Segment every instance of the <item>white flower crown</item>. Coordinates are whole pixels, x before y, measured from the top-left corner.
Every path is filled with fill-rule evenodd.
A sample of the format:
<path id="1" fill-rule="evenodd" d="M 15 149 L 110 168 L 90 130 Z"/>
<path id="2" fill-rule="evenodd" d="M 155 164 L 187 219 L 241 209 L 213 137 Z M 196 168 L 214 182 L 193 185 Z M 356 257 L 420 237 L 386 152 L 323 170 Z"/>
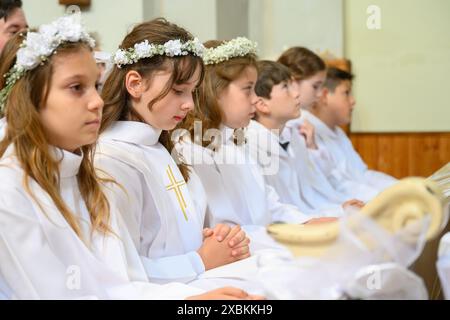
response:
<path id="1" fill-rule="evenodd" d="M 87 32 L 81 23 L 81 16 L 79 13 L 61 17 L 49 24 L 42 25 L 37 32 L 28 32 L 20 47 L 16 55 L 16 62 L 12 68 L 4 75 L 6 79 L 4 88 L 0 92 L 0 113 L 4 109 L 7 98 L 15 83 L 28 71 L 32 70 L 47 61 L 50 56 L 55 53 L 57 49 L 61 44 L 69 42 L 77 42 L 82 41 L 87 43 L 91 48 L 95 48 L 95 41 Z"/>
<path id="2" fill-rule="evenodd" d="M 244 37 L 238 37 L 226 42 L 219 46 L 214 48 L 206 48 L 203 58 L 205 65 L 217 64 L 235 57 L 242 57 L 251 54 L 257 55 L 257 43 L 250 40 Z"/>
<path id="3" fill-rule="evenodd" d="M 133 64 L 144 58 L 150 58 L 157 55 L 165 55 L 170 57 L 179 56 L 184 56 L 190 54 L 200 57 L 202 57 L 205 49 L 203 45 L 197 37 L 193 39 L 183 43 L 178 39 L 174 40 L 170 40 L 163 44 L 153 44 L 146 40 L 139 43 L 135 44 L 133 48 L 123 49 L 117 50 L 112 59 L 115 64 L 120 68 L 125 65 Z"/>

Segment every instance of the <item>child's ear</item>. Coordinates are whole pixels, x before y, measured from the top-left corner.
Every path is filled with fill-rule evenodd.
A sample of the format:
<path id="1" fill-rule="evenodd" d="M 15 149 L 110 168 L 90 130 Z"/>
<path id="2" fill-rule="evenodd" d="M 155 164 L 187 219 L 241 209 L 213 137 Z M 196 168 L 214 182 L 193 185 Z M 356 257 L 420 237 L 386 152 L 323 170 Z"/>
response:
<path id="1" fill-rule="evenodd" d="M 327 103 L 330 92 L 328 88 L 323 88 L 321 94 L 319 98 L 319 102 L 323 104 L 326 104 Z"/>
<path id="2" fill-rule="evenodd" d="M 258 97 L 256 102 L 255 107 L 258 113 L 266 114 L 270 113 L 270 110 L 268 104 L 266 103 L 266 99 L 262 98 L 263 97 Z"/>
<path id="3" fill-rule="evenodd" d="M 126 74 L 125 78 L 125 82 L 126 88 L 130 95 L 134 98 L 139 99 L 144 91 L 144 80 L 140 74 L 136 71 L 132 70 Z"/>

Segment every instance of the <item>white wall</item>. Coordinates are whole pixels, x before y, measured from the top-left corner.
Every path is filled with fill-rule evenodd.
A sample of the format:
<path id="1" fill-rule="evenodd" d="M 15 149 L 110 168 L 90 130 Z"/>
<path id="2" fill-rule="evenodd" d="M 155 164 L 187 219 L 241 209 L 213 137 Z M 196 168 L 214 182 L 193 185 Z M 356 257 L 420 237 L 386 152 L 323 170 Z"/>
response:
<path id="1" fill-rule="evenodd" d="M 249 12 L 249 36 L 254 39 L 259 43 L 261 57 L 266 58 L 276 58 L 286 49 L 292 46 L 305 46 L 317 52 L 321 52 L 328 51 L 332 54 L 339 57 L 343 54 L 343 0 L 249 0 L 250 9 Z"/>
<path id="2" fill-rule="evenodd" d="M 89 31 L 97 31 L 101 37 L 102 49 L 106 51 L 115 51 L 117 47 L 130 28 L 135 24 L 146 20 L 161 16 L 184 27 L 203 41 L 216 38 L 217 33 L 216 24 L 216 0 L 125 0 L 92 0 L 90 8 L 82 9 L 84 21 Z M 23 6 L 30 26 L 38 26 L 44 23 L 50 22 L 65 13 L 66 7 L 58 4 L 58 0 L 23 0 Z"/>
<path id="3" fill-rule="evenodd" d="M 108 51 L 115 51 L 130 27 L 134 24 L 143 20 L 142 0 L 93 0 L 91 6 L 82 12 L 86 26 L 89 31 L 95 31 L 99 33 L 101 38 L 102 49 Z M 59 5 L 57 0 L 23 0 L 23 7 L 30 26 L 38 26 L 44 23 L 50 22 L 63 14 L 66 10 L 65 6 Z"/>
<path id="4" fill-rule="evenodd" d="M 201 41 L 205 41 L 217 38 L 216 1 L 214 0 L 159 0 L 160 6 L 159 16 L 162 16 L 175 23 L 185 28 L 200 39 Z"/>
<path id="5" fill-rule="evenodd" d="M 352 131 L 369 132 L 415 132 L 450 131 L 450 100 L 448 96 L 450 89 L 449 79 L 450 71 L 450 0 L 434 0 L 430 1 L 416 0 L 345 0 L 346 26 L 345 30 L 346 42 L 345 53 L 352 60 L 356 77 L 354 84 L 355 97 L 357 102 L 352 125 Z M 381 13 L 381 29 L 369 29 L 366 23 L 369 16 L 366 11 L 369 5 L 377 5 Z"/>

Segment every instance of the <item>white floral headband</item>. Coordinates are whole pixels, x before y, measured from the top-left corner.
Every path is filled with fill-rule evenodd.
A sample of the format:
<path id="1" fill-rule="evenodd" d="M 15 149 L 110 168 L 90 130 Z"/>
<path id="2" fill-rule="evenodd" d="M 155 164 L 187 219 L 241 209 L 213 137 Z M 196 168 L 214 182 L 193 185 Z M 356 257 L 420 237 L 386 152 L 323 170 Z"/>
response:
<path id="1" fill-rule="evenodd" d="M 123 49 L 119 49 L 112 58 L 114 63 L 120 68 L 125 65 L 133 64 L 144 58 L 150 58 L 157 55 L 165 55 L 170 57 L 179 56 L 184 56 L 190 54 L 200 57 L 202 57 L 205 48 L 198 38 L 183 43 L 180 39 L 170 40 L 163 44 L 151 44 L 148 40 L 135 44 L 133 48 Z"/>
<path id="2" fill-rule="evenodd" d="M 257 55 L 257 43 L 254 42 L 244 37 L 238 37 L 226 42 L 219 46 L 214 48 L 206 48 L 203 58 L 205 65 L 217 64 L 235 57 L 242 57 L 251 54 Z"/>
<path id="3" fill-rule="evenodd" d="M 87 43 L 91 48 L 95 48 L 95 41 L 87 32 L 81 23 L 81 16 L 79 13 L 61 17 L 49 24 L 40 26 L 38 32 L 28 32 L 20 47 L 16 55 L 16 62 L 12 68 L 4 75 L 6 79 L 4 88 L 0 92 L 0 112 L 3 112 L 8 96 L 14 85 L 26 72 L 34 69 L 40 65 L 44 64 L 52 54 L 55 54 L 57 49 L 61 44 L 69 42 L 77 42 L 82 41 Z"/>

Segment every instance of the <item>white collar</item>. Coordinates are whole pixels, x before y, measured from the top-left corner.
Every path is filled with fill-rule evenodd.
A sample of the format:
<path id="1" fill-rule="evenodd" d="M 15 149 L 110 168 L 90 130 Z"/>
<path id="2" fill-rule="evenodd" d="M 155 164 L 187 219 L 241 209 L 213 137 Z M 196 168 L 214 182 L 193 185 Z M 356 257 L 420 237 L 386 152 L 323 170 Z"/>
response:
<path id="1" fill-rule="evenodd" d="M 234 135 L 235 129 L 233 129 L 224 125 L 222 125 L 221 124 L 220 129 L 222 136 L 222 144 L 226 144 L 230 142 L 232 142 L 233 144 L 234 139 Z"/>
<path id="2" fill-rule="evenodd" d="M 162 130 L 153 128 L 153 127 L 146 123 L 134 121 L 115 121 L 111 127 L 101 134 L 100 139 L 103 140 L 110 140 L 121 141 L 135 144 L 139 145 L 152 146 L 157 144 L 159 140 Z"/>
<path id="3" fill-rule="evenodd" d="M 249 131 L 252 130 L 258 131 L 262 132 L 261 131 L 265 132 L 271 136 L 271 139 L 275 139 L 275 140 L 278 144 L 280 141 L 280 136 L 276 134 L 271 130 L 267 128 L 263 125 L 257 121 L 253 120 L 251 120 L 249 125 L 248 127 Z"/>
<path id="4" fill-rule="evenodd" d="M 79 155 L 65 150 L 54 147 L 51 147 L 51 151 L 56 157 L 56 159 L 60 159 L 59 165 L 60 177 L 63 178 L 70 178 L 75 176 L 78 174 L 81 163 L 83 159 L 83 154 Z"/>
<path id="5" fill-rule="evenodd" d="M 83 154 L 79 155 L 50 145 L 50 154 L 54 156 L 56 160 L 59 160 L 59 174 L 61 178 L 70 178 L 75 176 L 78 174 L 81 163 L 83 159 Z M 16 160 L 13 161 L 18 161 L 14 151 L 14 145 L 10 144 L 6 150 L 2 158 L 13 156 Z"/>

